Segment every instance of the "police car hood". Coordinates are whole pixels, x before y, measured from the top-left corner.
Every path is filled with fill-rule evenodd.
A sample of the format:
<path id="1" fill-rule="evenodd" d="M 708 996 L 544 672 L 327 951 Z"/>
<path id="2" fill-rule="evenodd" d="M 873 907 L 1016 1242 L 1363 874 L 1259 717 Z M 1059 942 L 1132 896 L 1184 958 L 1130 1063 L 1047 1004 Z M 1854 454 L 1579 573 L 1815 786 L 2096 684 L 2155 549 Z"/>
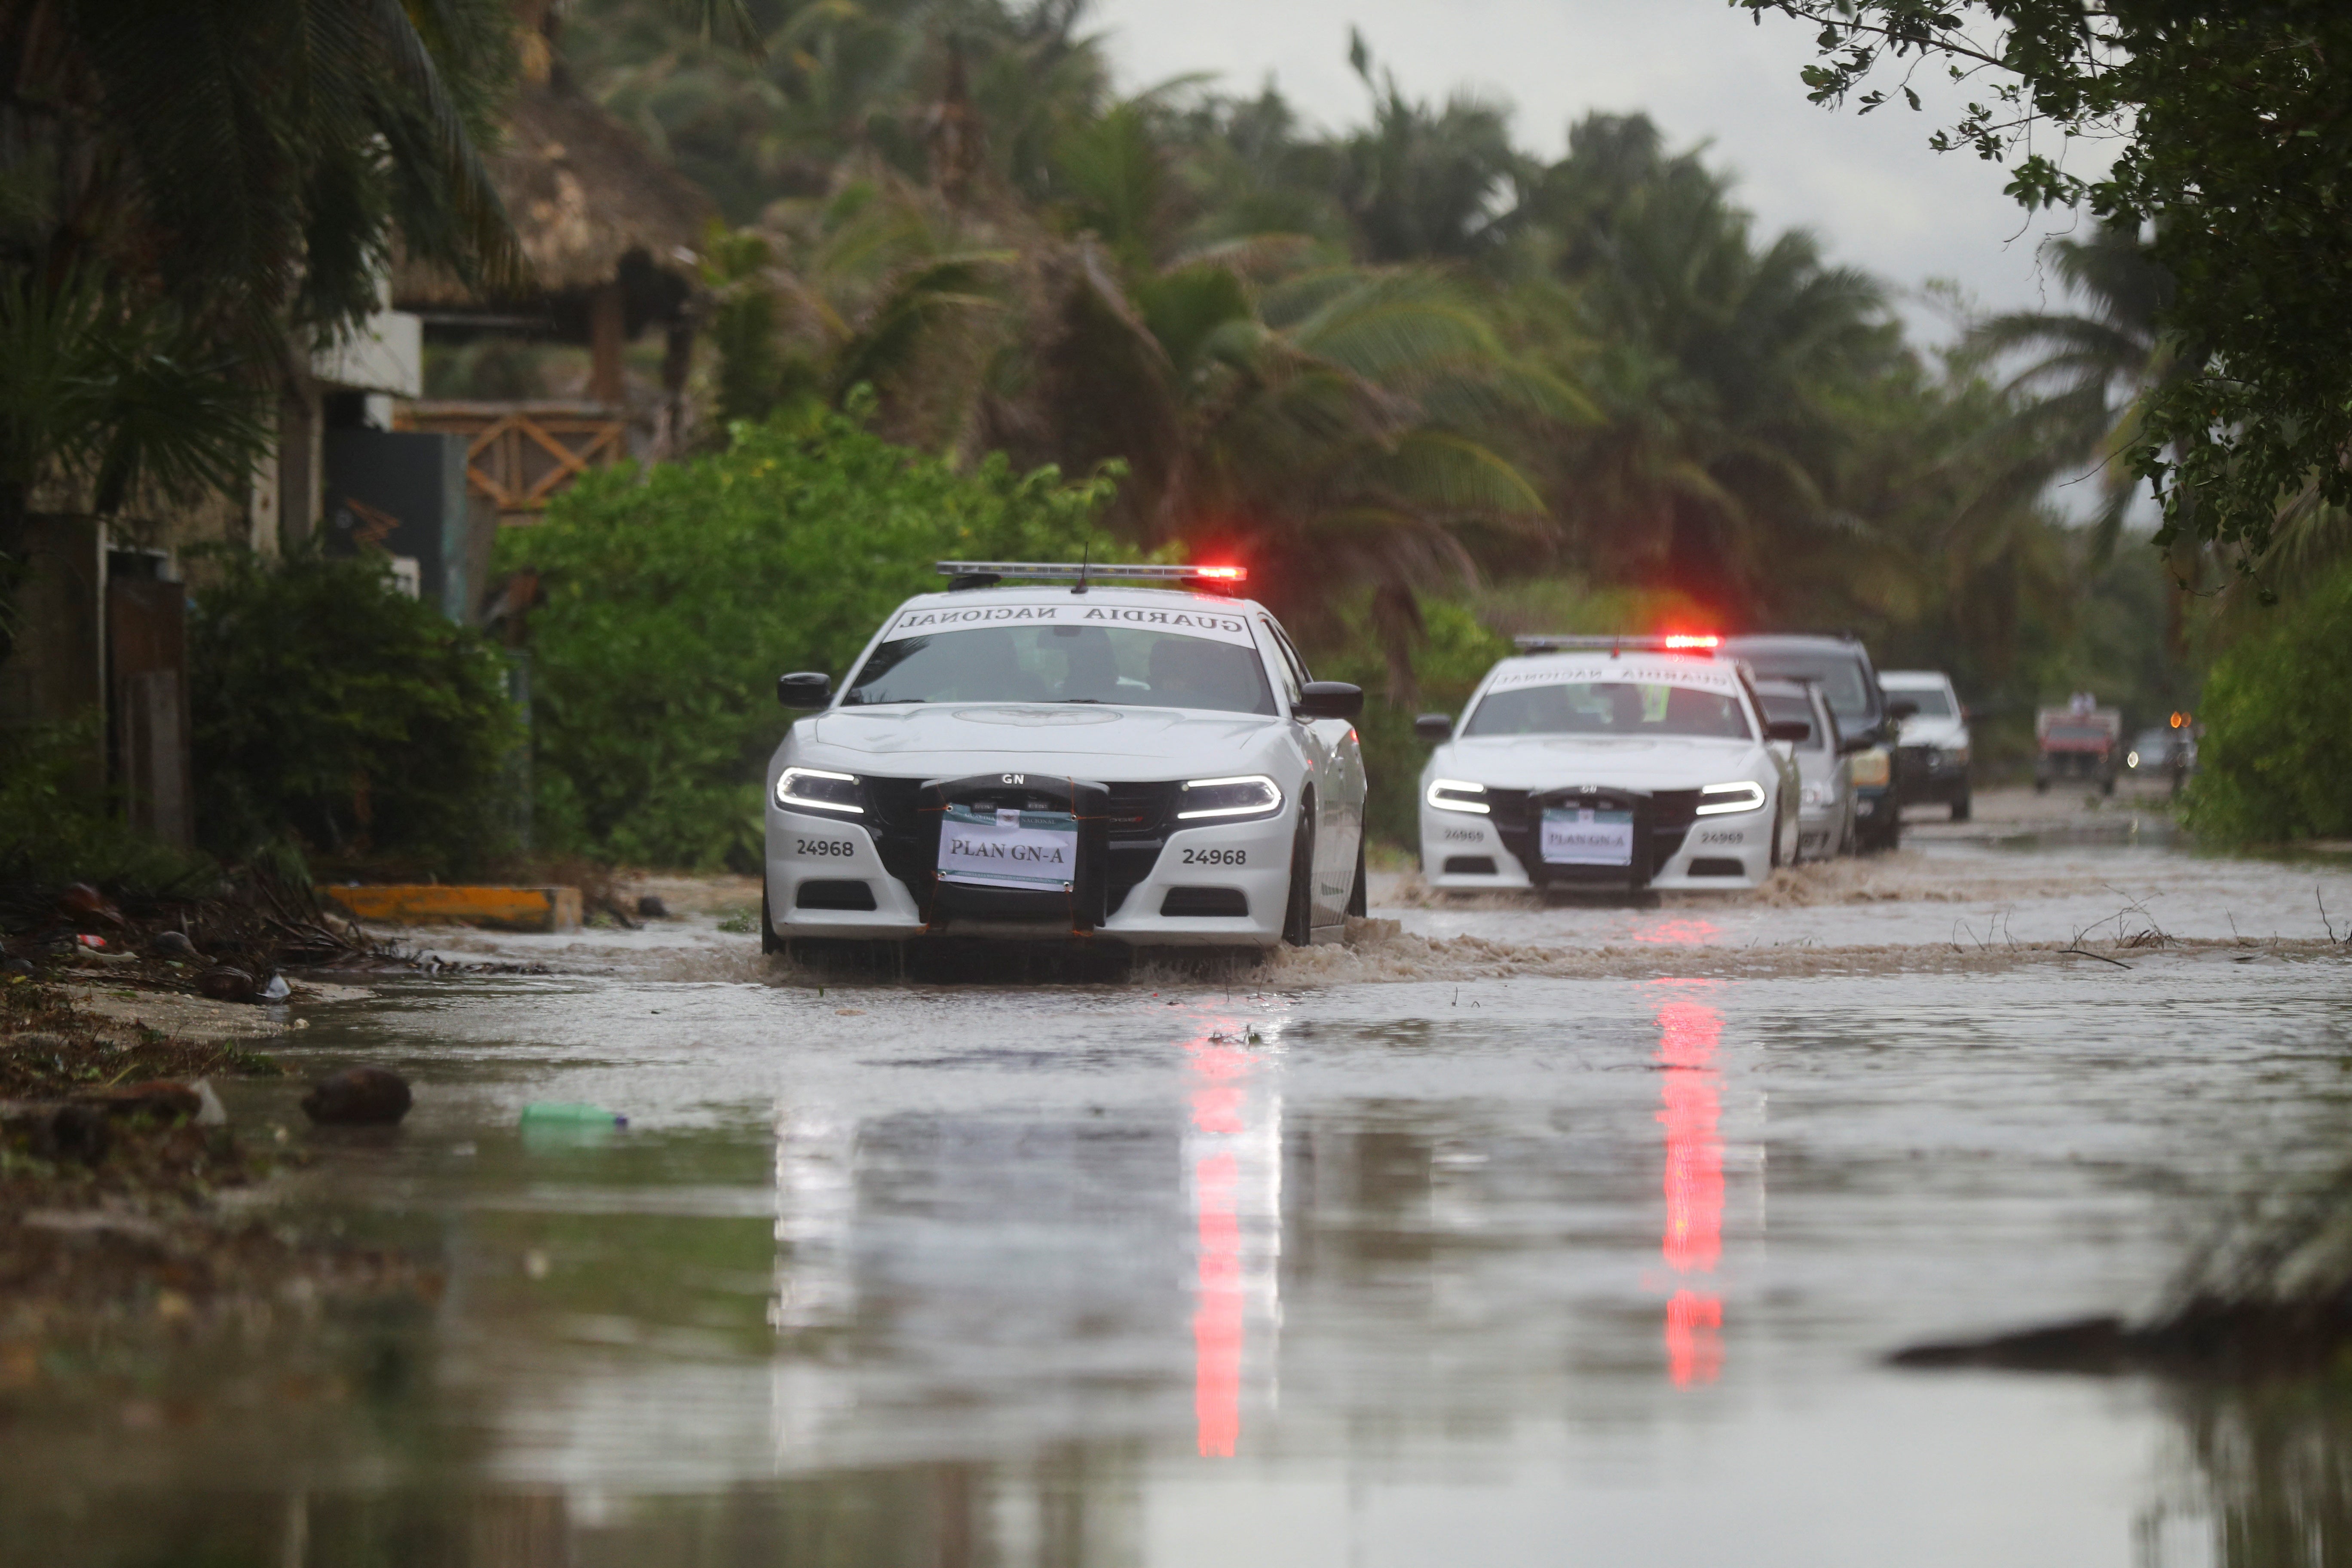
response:
<path id="1" fill-rule="evenodd" d="M 1433 758 L 1429 773 L 1502 789 L 1541 790 L 1585 784 L 1647 791 L 1697 789 L 1707 784 L 1756 776 L 1763 762 L 1758 742 L 1696 737 L 1511 736 L 1457 740 L 1439 749 Z"/>
<path id="2" fill-rule="evenodd" d="M 1260 769 L 1261 755 L 1282 740 L 1286 721 L 1269 716 L 1103 704 L 1006 704 L 944 703 L 830 710 L 795 727 L 791 743 L 795 761 L 817 766 L 838 765 L 842 771 L 910 777 L 958 776 L 1011 767 L 1116 780 L 1176 779 Z"/>

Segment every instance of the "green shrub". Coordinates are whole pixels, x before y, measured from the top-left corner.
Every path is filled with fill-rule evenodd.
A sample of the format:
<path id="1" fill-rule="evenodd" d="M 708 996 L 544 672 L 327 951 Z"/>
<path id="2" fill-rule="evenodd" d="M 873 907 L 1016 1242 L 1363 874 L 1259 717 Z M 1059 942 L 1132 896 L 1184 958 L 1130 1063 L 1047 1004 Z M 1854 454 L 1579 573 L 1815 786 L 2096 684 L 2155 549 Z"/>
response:
<path id="1" fill-rule="evenodd" d="M 775 678 L 793 669 L 824 669 L 838 679 L 881 620 L 906 596 L 940 586 L 932 563 L 942 558 L 1045 559 L 1113 558 L 1092 523 L 1110 493 L 1108 480 L 1066 485 L 1052 468 L 1019 476 L 1000 454 L 967 476 L 933 458 L 887 444 L 842 415 L 803 405 L 764 425 L 738 425 L 726 454 L 641 472 L 628 466 L 590 476 L 556 500 L 542 524 L 501 537 L 500 562 L 541 573 L 546 599 L 532 614 L 535 831 L 542 847 L 594 853 L 628 863 L 703 868 L 758 863 L 759 786 L 765 761 L 791 720 L 774 700 Z"/>
<path id="2" fill-rule="evenodd" d="M 118 799 L 110 792 L 92 791 L 88 781 L 104 727 L 95 710 L 81 721 L 0 727 L 0 930 L 47 916 L 47 900 L 59 884 L 84 880 L 131 903 L 160 896 L 193 896 L 212 890 L 219 879 L 210 860 L 170 847 L 126 825 Z M 10 897 L 11 889 L 21 889 L 26 898 Z"/>
<path id="3" fill-rule="evenodd" d="M 308 552 L 274 563 L 243 552 L 223 557 L 219 580 L 198 595 L 189 637 L 199 841 L 227 858 L 291 837 L 331 859 L 395 861 L 416 874 L 463 870 L 512 847 L 517 816 L 511 771 L 522 738 L 519 717 L 507 693 L 505 659 L 494 644 L 396 590 L 382 555 L 333 559 Z"/>
<path id="4" fill-rule="evenodd" d="M 2184 818 L 2198 835 L 2219 841 L 2275 841 L 2305 837 L 2352 837 L 2352 567 L 2347 567 L 2323 585 L 2276 613 L 2276 622 L 2233 647 L 2216 662 L 2200 709 L 2204 729 L 2199 750 L 2200 772 L 2189 789 Z"/>

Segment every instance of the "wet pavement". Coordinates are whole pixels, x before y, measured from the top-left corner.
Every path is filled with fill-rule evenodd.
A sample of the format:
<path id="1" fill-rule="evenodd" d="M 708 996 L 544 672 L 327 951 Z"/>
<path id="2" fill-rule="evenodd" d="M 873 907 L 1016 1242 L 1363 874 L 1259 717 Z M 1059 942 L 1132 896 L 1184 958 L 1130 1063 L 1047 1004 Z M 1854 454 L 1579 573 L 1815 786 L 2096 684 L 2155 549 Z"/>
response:
<path id="1" fill-rule="evenodd" d="M 377 1060 L 412 1076 L 418 1107 L 395 1137 L 331 1140 L 300 1131 L 296 1085 L 236 1085 L 231 1116 L 318 1147 L 289 1212 L 434 1252 L 448 1273 L 436 1303 L 342 1330 L 298 1364 L 255 1357 L 0 1391 L 0 1563 L 824 1565 L 1642 1563 L 2172 1564 L 2334 1562 L 2346 1551 L 2352 1427 L 2329 1398 L 2276 1400 L 2120 1380 L 1893 1371 L 1880 1358 L 1905 1342 L 2105 1310 L 2143 1311 L 2249 1199 L 2334 1172 L 2352 1133 L 2352 962 L 2303 946 L 2150 946 L 2123 966 L 1716 979 L 1677 972 L 1705 944 L 1937 942 L 1979 904 L 2059 938 L 2111 879 L 2174 935 L 2204 934 L 2218 903 L 2287 918 L 2344 869 L 2199 858 L 2156 843 L 1927 839 L 1911 859 L 1803 902 L 1622 910 L 1398 906 L 1376 915 L 1564 946 L 1643 940 L 1643 922 L 1705 921 L 1714 933 L 1647 942 L 1647 973 L 1298 983 L 1280 965 L 1230 987 L 1145 969 L 1123 984 L 1043 986 L 841 984 L 765 963 L 708 921 L 541 948 L 597 973 L 406 985 L 310 1010 L 299 1072 Z M 519 1125 L 524 1106 L 553 1100 L 625 1111 L 625 1131 Z"/>

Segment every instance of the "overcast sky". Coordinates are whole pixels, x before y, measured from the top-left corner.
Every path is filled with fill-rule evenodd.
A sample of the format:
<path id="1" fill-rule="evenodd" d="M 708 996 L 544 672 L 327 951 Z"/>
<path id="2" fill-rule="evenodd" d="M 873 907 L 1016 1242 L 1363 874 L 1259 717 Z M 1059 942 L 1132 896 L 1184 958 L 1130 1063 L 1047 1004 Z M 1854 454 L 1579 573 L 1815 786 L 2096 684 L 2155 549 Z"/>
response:
<path id="1" fill-rule="evenodd" d="M 1815 230 L 1832 261 L 1864 267 L 1908 291 L 1933 279 L 1950 279 L 1990 310 L 2060 302 L 2035 258 L 2041 235 L 2074 226 L 2072 215 L 2045 215 L 2036 226 L 2001 190 L 2007 176 L 1969 153 L 1937 154 L 1925 146 L 1938 100 L 1954 102 L 1952 89 L 1920 73 L 1929 114 L 1892 107 L 1866 116 L 1810 105 L 1797 72 L 1812 56 L 1811 31 L 1786 17 L 1768 16 L 1760 27 L 1720 0 L 1096 0 L 1091 18 L 1105 37 L 1125 92 L 1192 71 L 1216 72 L 1221 91 L 1253 94 L 1269 76 L 1304 117 L 1329 130 L 1367 119 L 1367 91 L 1346 63 L 1349 26 L 1361 28 L 1377 61 L 1393 69 L 1409 97 L 1434 101 L 1465 87 L 1510 102 L 1519 144 L 1550 158 L 1564 151 L 1567 125 L 1590 110 L 1647 111 L 1676 149 L 1710 142 L 1709 160 L 1737 173 L 1740 199 L 1770 232 L 1799 226 Z M 1904 310 L 1915 331 L 1940 339 L 1949 331 L 1939 311 L 1911 302 Z"/>

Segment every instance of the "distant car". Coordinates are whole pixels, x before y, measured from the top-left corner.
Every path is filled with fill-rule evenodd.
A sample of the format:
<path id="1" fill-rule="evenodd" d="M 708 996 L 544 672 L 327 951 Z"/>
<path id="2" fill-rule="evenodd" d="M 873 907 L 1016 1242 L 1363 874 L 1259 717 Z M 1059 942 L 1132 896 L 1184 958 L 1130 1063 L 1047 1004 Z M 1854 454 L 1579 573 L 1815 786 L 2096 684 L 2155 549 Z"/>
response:
<path id="1" fill-rule="evenodd" d="M 1948 677 L 1937 671 L 1894 670 L 1879 672 L 1880 685 L 1891 700 L 1909 701 L 1916 711 L 1901 721 L 1895 757 L 1896 796 L 1902 805 L 1945 804 L 1953 822 L 1968 821 L 1971 814 L 1970 740 L 1965 710 Z"/>
<path id="2" fill-rule="evenodd" d="M 2113 794 L 2123 762 L 2121 710 L 2096 705 L 2085 696 L 2063 706 L 2041 708 L 2036 714 L 2037 755 L 2034 776 L 2035 791 L 2045 792 L 2056 782 L 2079 781 L 2096 784 L 2103 794 Z"/>
<path id="3" fill-rule="evenodd" d="M 1755 635 L 1723 638 L 1721 652 L 1745 662 L 1758 678 L 1808 679 L 1819 683 L 1840 725 L 1844 742 L 1855 747 L 1849 774 L 1855 797 L 1858 848 L 1892 849 L 1899 843 L 1900 817 L 1894 784 L 1892 750 L 1896 721 L 1909 710 L 1908 705 L 1884 693 L 1865 647 L 1852 636 Z"/>
<path id="4" fill-rule="evenodd" d="M 2140 731 L 2126 752 L 2125 766 L 2136 778 L 2146 781 L 2168 778 L 2172 770 L 2175 747 L 2183 742 L 2180 731 L 2166 727 L 2154 727 Z"/>
<path id="5" fill-rule="evenodd" d="M 1806 739 L 1790 743 L 1801 778 L 1799 816 L 1801 855 L 1804 859 L 1822 859 L 1853 852 L 1855 845 L 1855 798 L 1848 775 L 1850 749 L 1843 742 L 1836 720 L 1817 683 L 1759 677 L 1754 683 L 1769 721 L 1808 723 L 1811 732 Z"/>
<path id="6" fill-rule="evenodd" d="M 1498 662 L 1475 689 L 1458 725 L 1445 714 L 1422 715 L 1416 731 L 1437 745 L 1421 779 L 1421 837 L 1424 879 L 1436 889 L 1727 889 L 1753 888 L 1799 855 L 1799 769 L 1779 742 L 1802 739 L 1811 726 L 1773 724 L 1737 661 L 1716 655 L 1713 638 L 1520 638 L 1523 655 Z"/>
<path id="7" fill-rule="evenodd" d="M 837 695 L 823 672 L 781 677 L 779 701 L 815 711 L 793 723 L 767 769 L 763 943 L 771 952 L 795 939 L 904 940 L 926 933 L 1019 938 L 1099 938 L 1137 945 L 1271 946 L 1336 939 L 1363 906 L 1366 776 L 1354 724 L 1362 693 L 1350 684 L 1313 681 L 1275 618 L 1255 603 L 1225 595 L 1240 570 L 941 562 L 949 591 L 907 600 L 877 630 Z"/>

